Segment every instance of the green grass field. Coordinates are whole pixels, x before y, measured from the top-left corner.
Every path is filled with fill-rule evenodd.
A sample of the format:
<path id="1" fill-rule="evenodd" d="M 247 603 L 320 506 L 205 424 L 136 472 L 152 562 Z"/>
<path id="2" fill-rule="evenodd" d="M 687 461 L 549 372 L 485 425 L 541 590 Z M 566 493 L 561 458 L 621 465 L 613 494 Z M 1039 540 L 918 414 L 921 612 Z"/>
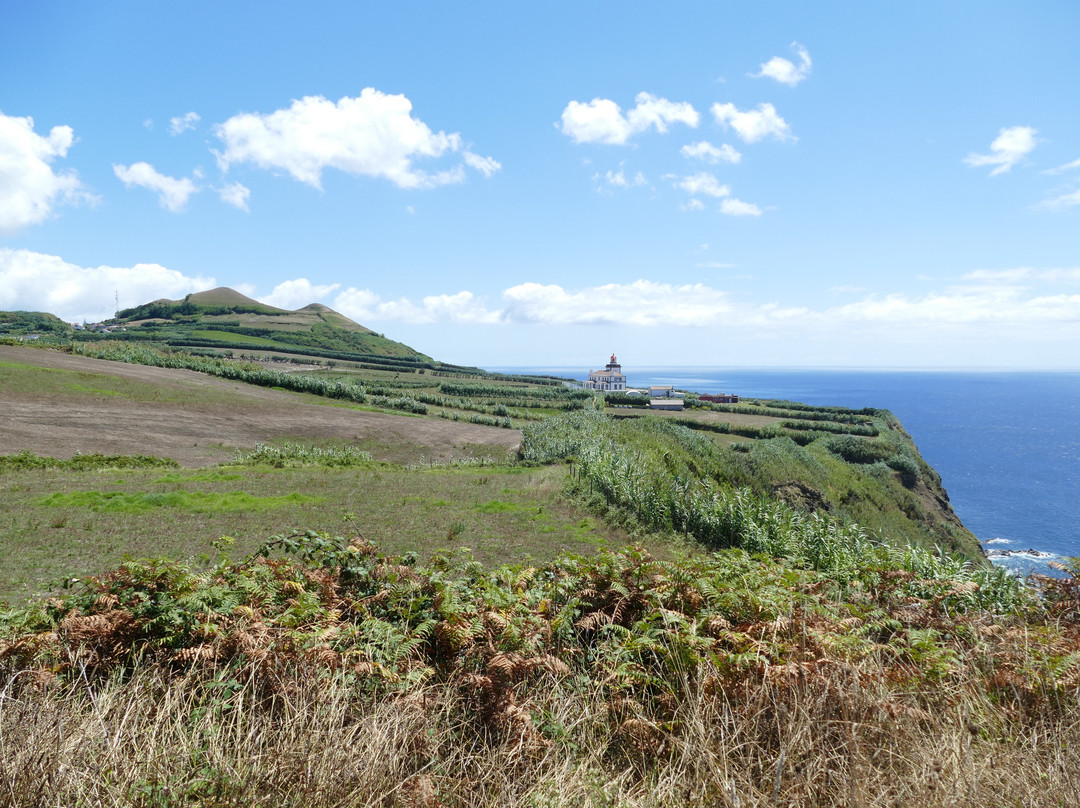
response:
<path id="1" fill-rule="evenodd" d="M 228 392 L 191 384 L 180 379 L 149 382 L 91 371 L 83 372 L 60 368 L 50 368 L 13 362 L 0 361 L 0 385 L 8 395 L 38 399 L 48 399 L 53 401 L 103 398 L 116 398 L 137 402 L 167 404 L 171 403 L 192 404 L 209 407 L 222 406 L 236 406 L 238 397 Z M 299 394 L 310 403 L 321 403 L 325 399 Z"/>
<path id="2" fill-rule="evenodd" d="M 0 560 L 0 599 L 12 602 L 53 589 L 58 580 L 105 572 L 127 556 L 193 558 L 213 552 L 211 542 L 222 536 L 234 537 L 236 555 L 247 554 L 270 536 L 298 528 L 346 536 L 359 533 L 392 553 L 415 552 L 424 559 L 439 549 L 471 548 L 484 563 L 552 559 L 561 552 L 590 553 L 603 544 L 623 545 L 629 537 L 568 503 L 561 493 L 565 479 L 563 467 L 527 468 L 492 467 L 415 469 L 374 465 L 368 468 L 323 468 L 224 467 L 192 470 L 130 469 L 89 471 L 31 470 L 0 474 L 0 533 L 6 537 Z"/>
<path id="3" fill-rule="evenodd" d="M 229 332 L 203 329 L 191 330 L 191 337 L 199 339 L 214 340 L 231 343 L 236 343 L 257 348 L 266 347 L 270 348 L 281 347 L 279 343 L 271 339 Z"/>

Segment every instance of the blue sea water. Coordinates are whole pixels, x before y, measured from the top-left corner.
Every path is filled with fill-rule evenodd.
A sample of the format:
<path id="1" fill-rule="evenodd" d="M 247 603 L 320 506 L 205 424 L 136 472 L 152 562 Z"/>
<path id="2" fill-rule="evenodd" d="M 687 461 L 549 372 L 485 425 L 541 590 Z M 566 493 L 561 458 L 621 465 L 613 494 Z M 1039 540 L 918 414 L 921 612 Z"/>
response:
<path id="1" fill-rule="evenodd" d="M 817 405 L 891 409 L 915 441 L 923 457 L 941 474 L 955 512 L 988 550 L 1037 551 L 1058 556 L 1080 556 L 1080 396 L 1080 372 L 966 372 L 938 371 L 765 370 L 696 368 L 624 368 L 631 386 L 666 384 L 702 393 L 731 392 L 746 398 L 786 399 Z M 1034 569 L 1045 572 L 1045 564 L 1032 556 L 1018 555 L 997 561 L 1022 574 Z M 584 368 L 506 368 L 508 372 L 543 372 L 585 379 Z"/>

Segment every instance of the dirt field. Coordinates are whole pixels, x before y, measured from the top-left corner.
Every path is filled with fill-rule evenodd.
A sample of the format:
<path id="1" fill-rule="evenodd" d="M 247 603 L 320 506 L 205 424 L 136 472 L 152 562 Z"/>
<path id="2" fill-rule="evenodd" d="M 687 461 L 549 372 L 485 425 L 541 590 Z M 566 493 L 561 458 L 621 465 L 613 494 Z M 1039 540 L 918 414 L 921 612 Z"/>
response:
<path id="1" fill-rule="evenodd" d="M 229 460 L 237 447 L 252 448 L 255 443 L 277 440 L 349 440 L 368 450 L 378 459 L 405 462 L 421 458 L 437 460 L 486 454 L 500 457 L 520 443 L 519 431 L 442 420 L 365 411 L 325 404 L 317 397 L 245 385 L 191 371 L 156 368 L 80 357 L 40 349 L 0 346 L 0 362 L 72 373 L 83 382 L 99 381 L 103 390 L 88 389 L 88 384 L 68 385 L 75 393 L 61 394 L 48 385 L 36 389 L 12 384 L 0 384 L 0 455 L 28 449 L 42 455 L 68 459 L 78 451 L 111 454 L 148 454 L 173 458 L 183 466 L 195 467 Z"/>

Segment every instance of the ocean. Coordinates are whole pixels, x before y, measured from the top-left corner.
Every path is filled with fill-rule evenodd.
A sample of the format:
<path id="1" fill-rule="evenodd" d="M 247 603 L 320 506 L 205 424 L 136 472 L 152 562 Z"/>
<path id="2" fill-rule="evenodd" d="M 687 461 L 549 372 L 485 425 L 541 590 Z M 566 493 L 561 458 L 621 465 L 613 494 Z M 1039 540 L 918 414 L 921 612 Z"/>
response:
<path id="1" fill-rule="evenodd" d="M 1080 503 L 1080 372 L 1015 372 L 772 370 L 634 367 L 624 367 L 629 385 L 671 384 L 678 388 L 704 393 L 735 393 L 746 398 L 786 399 L 817 405 L 891 409 L 915 441 L 923 457 L 940 473 L 956 514 L 983 544 L 995 563 L 1003 564 L 1019 574 L 1047 570 L 1045 561 L 1080 555 L 1080 522 L 1076 510 Z M 500 368 L 503 372 L 542 373 L 585 379 L 587 368 Z M 995 557 L 995 551 L 1010 551 L 1010 555 Z"/>

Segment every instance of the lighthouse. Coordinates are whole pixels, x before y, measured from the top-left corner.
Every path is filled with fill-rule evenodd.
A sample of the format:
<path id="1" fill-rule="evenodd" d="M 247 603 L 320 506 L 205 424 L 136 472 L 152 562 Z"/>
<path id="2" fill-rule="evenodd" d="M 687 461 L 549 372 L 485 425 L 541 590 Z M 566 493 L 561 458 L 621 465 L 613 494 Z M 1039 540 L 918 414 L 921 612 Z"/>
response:
<path id="1" fill-rule="evenodd" d="M 584 388 L 605 391 L 624 391 L 626 387 L 626 378 L 622 371 L 616 355 L 613 353 L 604 369 L 590 372 L 589 377 L 585 383 Z"/>

